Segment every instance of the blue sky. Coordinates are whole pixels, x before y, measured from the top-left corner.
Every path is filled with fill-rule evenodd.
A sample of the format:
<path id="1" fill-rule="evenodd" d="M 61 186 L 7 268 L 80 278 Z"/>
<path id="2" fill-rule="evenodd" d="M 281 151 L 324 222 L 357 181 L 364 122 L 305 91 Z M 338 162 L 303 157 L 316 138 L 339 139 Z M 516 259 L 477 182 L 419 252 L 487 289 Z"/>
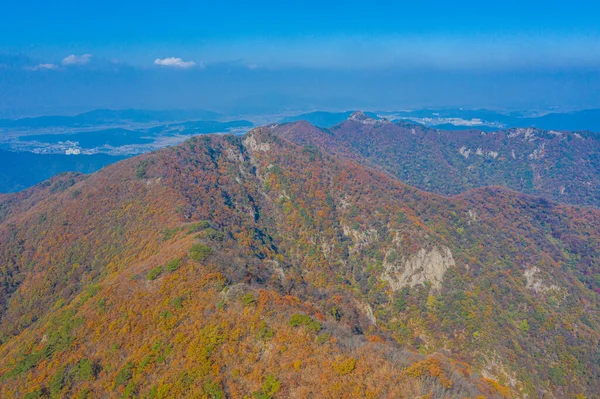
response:
<path id="1" fill-rule="evenodd" d="M 386 81 L 393 79 L 392 87 L 412 92 L 431 91 L 431 98 L 423 103 L 442 106 L 448 93 L 441 92 L 441 86 L 474 94 L 457 100 L 456 104 L 479 103 L 485 92 L 497 96 L 481 106 L 511 105 L 510 97 L 527 93 L 528 103 L 552 106 L 547 97 L 556 97 L 556 105 L 578 107 L 595 105 L 597 99 L 586 91 L 599 86 L 597 78 L 600 67 L 600 5 L 590 1 L 434 1 L 424 2 L 232 1 L 48 1 L 4 0 L 0 17 L 0 86 L 0 113 L 8 108 L 28 108 L 26 98 L 35 92 L 40 96 L 31 100 L 31 110 L 53 103 L 66 109 L 86 98 L 87 107 L 111 104 L 111 95 L 106 86 L 113 88 L 115 106 L 211 106 L 208 96 L 213 96 L 216 107 L 248 97 L 271 94 L 309 98 L 341 96 L 345 97 L 394 98 Z M 129 103 L 118 101 L 126 90 L 136 90 L 150 95 L 154 102 L 128 95 Z M 519 92 L 519 87 L 543 87 L 550 83 L 556 91 Z M 206 91 L 206 99 L 191 95 L 184 90 L 188 87 Z M 220 77 L 224 94 L 207 76 Z M 310 83 L 321 85 L 323 90 L 300 90 Z M 411 106 L 407 98 L 396 98 L 397 105 Z M 172 93 L 161 87 L 165 81 L 174 83 Z M 96 102 L 86 97 L 99 90 Z M 180 102 L 164 98 L 170 95 L 185 100 Z M 427 84 L 427 70 L 436 86 Z M 381 87 L 381 96 L 375 89 L 365 91 L 365 87 Z M 508 86 L 495 89 L 499 81 Z M 473 81 L 480 81 L 480 88 L 473 86 Z M 524 106 L 514 99 L 512 106 Z"/>

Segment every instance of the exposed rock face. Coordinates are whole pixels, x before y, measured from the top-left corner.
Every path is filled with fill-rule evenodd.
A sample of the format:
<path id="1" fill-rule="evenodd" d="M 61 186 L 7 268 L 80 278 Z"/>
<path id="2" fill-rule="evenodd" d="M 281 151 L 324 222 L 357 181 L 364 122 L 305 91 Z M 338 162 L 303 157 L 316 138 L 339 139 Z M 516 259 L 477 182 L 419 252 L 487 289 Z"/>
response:
<path id="1" fill-rule="evenodd" d="M 485 150 L 479 147 L 475 150 L 474 154 L 484 157 L 489 157 L 495 159 L 497 159 L 499 155 L 499 151 L 489 150 Z M 468 159 L 470 155 L 472 152 L 472 150 L 464 145 L 460 147 L 459 152 L 465 159 Z"/>
<path id="2" fill-rule="evenodd" d="M 377 320 L 373 312 L 372 308 L 369 304 L 364 302 L 356 301 L 355 303 L 357 307 L 362 313 L 369 321 L 372 325 L 377 325 Z"/>
<path id="3" fill-rule="evenodd" d="M 489 379 L 496 380 L 505 380 L 511 387 L 515 388 L 520 384 L 514 372 L 507 369 L 498 356 L 497 352 L 493 352 L 486 354 L 482 354 L 484 359 L 484 367 L 480 371 L 482 376 Z"/>
<path id="4" fill-rule="evenodd" d="M 390 122 L 388 120 L 384 119 L 376 119 L 368 116 L 362 112 L 361 111 L 357 111 L 350 115 L 349 119 L 347 120 L 352 121 L 367 125 L 389 124 Z"/>
<path id="5" fill-rule="evenodd" d="M 270 144 L 268 143 L 259 143 L 253 135 L 249 135 L 244 139 L 243 143 L 245 147 L 253 152 L 259 151 L 266 152 L 270 150 Z"/>
<path id="6" fill-rule="evenodd" d="M 530 128 L 517 128 L 513 129 L 507 130 L 508 134 L 508 138 L 512 138 L 523 137 L 524 140 L 533 141 L 537 139 L 536 133 L 540 132 L 539 131 L 538 129 Z"/>
<path id="7" fill-rule="evenodd" d="M 459 149 L 459 153 L 466 159 L 468 159 L 471 152 L 472 151 L 465 146 L 463 146 Z"/>
<path id="8" fill-rule="evenodd" d="M 524 275 L 526 279 L 527 283 L 526 284 L 526 288 L 533 290 L 537 293 L 544 292 L 551 290 L 557 290 L 560 288 L 554 285 L 549 285 L 545 284 L 540 276 L 540 269 L 537 267 L 531 267 L 524 271 Z"/>
<path id="9" fill-rule="evenodd" d="M 350 227 L 346 225 L 342 225 L 344 235 L 350 237 L 355 245 L 351 245 L 350 252 L 355 253 L 361 249 L 377 241 L 378 237 L 377 231 L 374 229 L 364 230 L 366 231 L 355 230 Z"/>
<path id="10" fill-rule="evenodd" d="M 406 286 L 413 286 L 430 282 L 435 289 L 440 288 L 443 277 L 448 268 L 456 265 L 451 252 L 449 248 L 443 246 L 442 248 L 433 247 L 429 249 L 421 248 L 419 251 L 400 262 L 401 266 L 395 265 L 388 262 L 383 262 L 386 269 L 382 277 L 390 284 L 390 286 L 394 292 Z"/>
<path id="11" fill-rule="evenodd" d="M 479 219 L 478 215 L 476 211 L 472 209 L 469 209 L 467 213 L 468 217 L 468 225 L 472 225 L 471 224 L 479 221 Z"/>

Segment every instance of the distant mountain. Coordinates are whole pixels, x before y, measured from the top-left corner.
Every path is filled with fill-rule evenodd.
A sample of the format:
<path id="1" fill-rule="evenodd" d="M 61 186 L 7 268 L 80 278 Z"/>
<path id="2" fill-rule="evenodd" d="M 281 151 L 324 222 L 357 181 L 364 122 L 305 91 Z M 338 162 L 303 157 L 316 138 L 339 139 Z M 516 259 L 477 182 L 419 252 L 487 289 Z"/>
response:
<path id="1" fill-rule="evenodd" d="M 524 116 L 520 113 L 505 113 L 484 109 L 473 110 L 463 109 L 421 109 L 423 110 L 405 111 L 393 112 L 392 115 L 403 116 L 407 118 L 430 118 L 434 119 L 443 118 L 458 118 L 466 120 L 478 119 L 489 122 L 495 122 L 507 125 L 511 125 Z M 383 115 L 388 114 L 384 112 Z"/>
<path id="2" fill-rule="evenodd" d="M 294 116 L 289 116 L 282 119 L 281 123 L 286 123 L 304 120 L 316 126 L 325 128 L 333 126 L 340 123 L 350 117 L 353 111 L 339 112 L 338 113 L 321 111 L 317 111 L 315 112 L 307 113 Z M 373 113 L 367 113 L 366 114 L 374 118 L 379 118 Z"/>
<path id="3" fill-rule="evenodd" d="M 549 130 L 588 131 L 600 132 L 600 109 L 593 109 L 567 113 L 550 113 L 542 116 L 528 117 L 519 112 L 503 113 L 483 109 L 479 110 L 467 110 L 457 109 L 435 110 L 426 109 L 413 111 L 402 111 L 389 113 L 383 112 L 379 114 L 384 116 L 389 115 L 396 117 L 401 117 L 405 119 L 447 130 L 457 130 L 448 126 L 458 127 L 467 126 L 476 129 L 487 130 L 490 126 L 494 128 L 501 126 L 506 128 L 517 127 L 527 128 L 532 127 Z M 464 123 L 479 119 L 479 122 L 468 125 Z M 455 119 L 452 124 L 446 121 Z"/>
<path id="4" fill-rule="evenodd" d="M 13 120 L 9 119 L 0 120 L 0 128 L 8 128 L 25 127 L 34 128 L 57 127 L 77 127 L 107 124 L 162 122 L 182 121 L 195 119 L 208 120 L 218 119 L 221 115 L 210 111 L 200 110 L 193 111 L 177 110 L 160 111 L 142 110 L 129 109 L 131 110 L 116 110 L 100 109 L 73 116 L 43 116 L 32 118 L 26 118 Z"/>
<path id="5" fill-rule="evenodd" d="M 13 192 L 25 189 L 52 177 L 57 174 L 65 172 L 70 172 L 91 173 L 97 171 L 105 166 L 126 158 L 122 156 L 112 156 L 103 154 L 87 155 L 63 155 L 59 154 L 47 155 L 36 154 L 28 152 L 13 152 L 0 150 L 0 193 Z"/>
<path id="6" fill-rule="evenodd" d="M 119 128 L 113 128 L 97 130 L 77 130 L 72 133 L 59 134 L 53 133 L 21 136 L 20 141 L 35 141 L 52 144 L 69 141 L 79 143 L 79 146 L 89 149 L 104 146 L 120 147 L 125 145 L 148 144 L 154 142 L 157 137 L 168 135 L 191 135 L 213 133 L 224 133 L 237 128 L 249 128 L 253 126 L 253 122 L 242 120 L 225 122 L 211 121 L 193 121 L 163 125 L 135 130 Z"/>
<path id="7" fill-rule="evenodd" d="M 333 129 L 321 129 L 303 121 L 254 129 L 245 135 L 203 135 L 176 146 L 122 161 L 87 177 L 61 176 L 24 192 L 0 196 L 0 397 L 186 397 L 191 391 L 199 397 L 432 398 L 595 397 L 600 390 L 600 210 L 571 207 L 498 187 L 473 189 L 451 198 L 430 193 L 403 184 L 390 172 L 407 164 L 415 177 L 436 166 L 448 181 L 462 175 L 462 164 L 451 164 L 450 153 L 469 161 L 476 170 L 507 157 L 541 160 L 554 152 L 553 134 L 530 130 L 514 130 L 496 135 L 468 132 L 469 145 L 451 138 L 458 134 L 376 120 L 358 112 Z M 589 138 L 563 135 L 562 146 L 580 148 L 577 141 Z M 448 146 L 447 152 L 431 143 L 439 139 Z M 577 163 L 565 156 L 562 164 Z"/>
<path id="8" fill-rule="evenodd" d="M 574 130 L 600 132 L 600 109 L 592 109 L 569 113 L 552 113 L 535 118 L 524 118 L 516 124 L 522 125 L 524 127 L 535 127 L 550 130 Z M 514 122 L 511 126 L 517 126 Z"/>
<path id="9" fill-rule="evenodd" d="M 150 138 L 147 132 L 118 128 L 110 128 L 101 130 L 62 134 L 43 134 L 22 136 L 20 140 L 27 141 L 35 141 L 52 144 L 69 141 L 78 143 L 83 148 L 93 148 L 107 145 L 115 147 L 134 144 L 148 144 L 154 142 L 153 138 Z"/>
<path id="10" fill-rule="evenodd" d="M 191 121 L 179 123 L 174 123 L 155 127 L 148 129 L 148 132 L 154 134 L 165 134 L 174 133 L 186 135 L 196 134 L 219 133 L 227 132 L 233 129 L 246 128 L 250 128 L 255 125 L 250 121 L 244 120 L 234 120 L 232 121 L 223 122 L 217 121 Z"/>

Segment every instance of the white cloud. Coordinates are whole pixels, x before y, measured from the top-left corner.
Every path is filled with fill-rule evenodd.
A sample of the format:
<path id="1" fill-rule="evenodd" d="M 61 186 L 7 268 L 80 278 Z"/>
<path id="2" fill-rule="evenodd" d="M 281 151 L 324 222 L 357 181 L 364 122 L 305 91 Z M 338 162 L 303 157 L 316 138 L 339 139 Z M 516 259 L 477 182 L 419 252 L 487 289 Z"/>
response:
<path id="1" fill-rule="evenodd" d="M 189 68 L 193 67 L 197 64 L 196 63 L 192 61 L 184 61 L 180 58 L 172 57 L 162 59 L 158 58 L 154 61 L 154 64 L 162 66 L 178 68 Z"/>
<path id="2" fill-rule="evenodd" d="M 92 55 L 90 54 L 84 54 L 80 56 L 74 55 L 75 54 L 65 57 L 62 61 L 62 65 L 68 66 L 71 65 L 84 65 L 88 64 L 91 60 Z"/>
<path id="3" fill-rule="evenodd" d="M 45 70 L 53 70 L 58 68 L 58 66 L 54 64 L 46 63 L 42 64 L 39 64 L 35 66 L 31 67 L 27 67 L 27 69 L 34 71 Z"/>

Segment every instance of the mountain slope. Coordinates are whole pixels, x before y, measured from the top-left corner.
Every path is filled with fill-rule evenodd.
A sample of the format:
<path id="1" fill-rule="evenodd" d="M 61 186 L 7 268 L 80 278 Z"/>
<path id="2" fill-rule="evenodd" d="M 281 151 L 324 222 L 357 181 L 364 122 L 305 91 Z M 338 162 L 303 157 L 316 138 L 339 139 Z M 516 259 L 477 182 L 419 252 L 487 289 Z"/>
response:
<path id="1" fill-rule="evenodd" d="M 72 186 L 77 182 L 84 179 L 84 175 L 77 173 L 61 173 L 31 188 L 16 193 L 8 194 L 0 194 L 0 224 L 6 219 L 14 215 L 24 214 L 28 210 L 34 206 L 39 202 L 44 200 L 49 197 L 54 193 L 61 192 Z"/>
<path id="2" fill-rule="evenodd" d="M 432 129 L 417 125 L 373 120 L 362 114 L 363 120 L 348 120 L 329 129 L 327 137 L 327 150 L 353 157 L 361 162 L 380 167 L 406 183 L 425 190 L 447 195 L 454 195 L 473 188 L 495 185 L 565 203 L 600 207 L 600 138 L 597 134 L 584 132 L 576 133 L 538 130 L 534 129 L 513 129 L 488 133 L 477 130 L 451 132 Z M 294 140 L 294 130 L 282 125 L 281 130 L 290 130 L 289 139 Z"/>
<path id="3" fill-rule="evenodd" d="M 332 134 L 303 123 L 256 129 L 244 137 L 210 136 L 195 138 L 186 143 L 112 165 L 61 192 L 48 193 L 44 199 L 8 215 L 0 226 L 0 263 L 2 267 L 0 373 L 2 396 L 52 395 L 165 397 L 197 391 L 200 397 L 255 395 L 259 397 L 419 397 L 500 397 L 551 394 L 559 398 L 598 392 L 598 313 L 600 214 L 592 210 L 580 211 L 500 189 L 481 189 L 452 199 L 416 190 L 343 154 L 324 151 Z"/>
<path id="4" fill-rule="evenodd" d="M 182 146 L 113 165 L 60 193 L 52 194 L 28 210 L 8 217 L 1 229 L 3 275 L 1 371 L 3 397 L 88 395 L 94 396 L 139 395 L 163 397 L 195 391 L 208 397 L 225 393 L 236 398 L 253 392 L 270 397 L 316 395 L 320 397 L 379 396 L 388 392 L 408 397 L 434 391 L 461 398 L 487 392 L 486 384 L 479 388 L 440 354 L 430 358 L 382 343 L 382 338 L 357 334 L 365 320 L 350 302 L 340 323 L 312 303 L 328 295 L 321 289 L 305 287 L 300 268 L 285 261 L 269 232 L 276 214 L 260 189 L 262 184 L 240 139 L 230 136 L 195 139 Z M 343 296 L 333 301 L 346 303 Z"/>

